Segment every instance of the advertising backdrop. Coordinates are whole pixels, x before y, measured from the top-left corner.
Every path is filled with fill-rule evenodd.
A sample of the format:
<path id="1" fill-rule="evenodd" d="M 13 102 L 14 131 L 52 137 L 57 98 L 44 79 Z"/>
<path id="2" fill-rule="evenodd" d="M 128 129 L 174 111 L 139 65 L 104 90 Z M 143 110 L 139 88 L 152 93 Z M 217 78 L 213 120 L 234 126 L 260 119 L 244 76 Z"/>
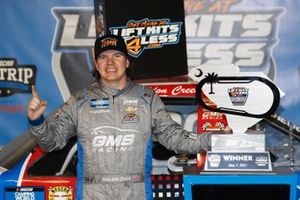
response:
<path id="1" fill-rule="evenodd" d="M 96 36 L 96 31 L 93 0 L 49 0 L 45 1 L 31 0 L 20 1 L 12 0 L 1 3 L 0 11 L 1 32 L 0 42 L 0 146 L 5 145 L 27 130 L 28 126 L 26 112 L 27 103 L 31 95 L 30 91 L 31 85 L 35 84 L 41 98 L 47 100 L 48 104 L 47 114 L 54 111 L 76 91 L 85 86 L 93 80 L 90 72 L 93 67 L 91 50 Z M 285 95 L 282 99 L 277 113 L 294 124 L 299 131 L 300 123 L 300 95 L 299 91 L 300 77 L 300 53 L 299 48 L 300 38 L 298 31 L 300 24 L 298 13 L 300 6 L 300 0 L 283 1 L 279 0 L 266 1 L 260 0 L 216 0 L 212 1 L 194 0 L 184 0 L 188 71 L 199 64 L 226 64 L 235 63 L 244 71 L 262 71 L 281 88 Z"/>

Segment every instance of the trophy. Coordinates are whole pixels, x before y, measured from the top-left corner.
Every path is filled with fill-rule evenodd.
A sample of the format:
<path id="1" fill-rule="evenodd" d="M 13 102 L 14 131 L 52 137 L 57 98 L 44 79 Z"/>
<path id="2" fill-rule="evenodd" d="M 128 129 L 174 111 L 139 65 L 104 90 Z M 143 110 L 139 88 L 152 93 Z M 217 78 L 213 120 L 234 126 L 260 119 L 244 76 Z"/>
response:
<path id="1" fill-rule="evenodd" d="M 257 126 L 258 122 L 274 113 L 278 107 L 281 98 L 284 94 L 272 81 L 261 72 L 241 72 L 236 64 L 230 65 L 201 65 L 192 69 L 188 75 L 195 81 L 198 82 L 196 92 L 196 99 L 199 105 L 199 110 L 202 110 L 198 116 L 198 130 L 207 131 L 212 131 L 212 136 L 211 151 L 206 153 L 205 158 L 204 171 L 272 171 L 270 152 L 266 149 L 264 132 Z M 221 130 L 225 128 L 225 126 L 229 126 L 232 130 L 232 134 L 225 134 L 221 131 L 214 132 L 214 129 Z"/>

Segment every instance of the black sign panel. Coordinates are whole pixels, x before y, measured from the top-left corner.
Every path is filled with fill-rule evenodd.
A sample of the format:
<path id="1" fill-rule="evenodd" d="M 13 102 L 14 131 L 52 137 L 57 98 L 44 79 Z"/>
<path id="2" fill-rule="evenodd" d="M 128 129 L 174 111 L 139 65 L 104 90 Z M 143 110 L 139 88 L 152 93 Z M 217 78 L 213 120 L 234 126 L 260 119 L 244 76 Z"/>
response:
<path id="1" fill-rule="evenodd" d="M 145 1 L 135 0 L 95 0 L 96 28 L 98 37 L 104 33 L 108 33 L 116 35 L 120 35 L 126 40 L 129 53 L 134 63 L 133 70 L 134 79 L 139 79 L 165 77 L 170 77 L 184 75 L 188 73 L 187 65 L 186 42 L 184 16 L 184 4 L 183 0 L 166 0 L 162 1 L 158 0 Z"/>

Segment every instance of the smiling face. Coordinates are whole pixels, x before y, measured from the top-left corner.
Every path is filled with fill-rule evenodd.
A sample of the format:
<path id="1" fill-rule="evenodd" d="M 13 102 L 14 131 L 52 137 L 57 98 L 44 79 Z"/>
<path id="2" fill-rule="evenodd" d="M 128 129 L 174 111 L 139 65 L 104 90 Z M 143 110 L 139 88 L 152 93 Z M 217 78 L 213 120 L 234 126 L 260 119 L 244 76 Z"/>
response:
<path id="1" fill-rule="evenodd" d="M 127 57 L 121 52 L 116 50 L 106 50 L 99 55 L 96 60 L 96 68 L 99 73 L 101 77 L 101 81 L 108 86 L 117 89 L 122 89 L 126 86 L 127 82 L 127 79 L 126 70 L 129 66 L 129 61 Z"/>

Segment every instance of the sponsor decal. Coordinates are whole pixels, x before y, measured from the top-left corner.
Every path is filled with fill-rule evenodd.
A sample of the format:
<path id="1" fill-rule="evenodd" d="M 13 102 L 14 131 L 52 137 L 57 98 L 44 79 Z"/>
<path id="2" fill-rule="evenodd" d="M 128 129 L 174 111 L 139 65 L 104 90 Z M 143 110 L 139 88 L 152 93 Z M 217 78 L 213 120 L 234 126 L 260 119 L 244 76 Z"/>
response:
<path id="1" fill-rule="evenodd" d="M 222 113 L 218 112 L 208 111 L 208 110 L 201 107 L 199 107 L 198 112 L 198 119 L 200 119 L 202 120 L 198 120 L 198 130 L 199 132 L 208 131 L 215 131 L 222 130 L 228 125 L 226 116 Z M 203 93 L 201 95 L 203 99 L 204 102 L 211 107 L 217 107 L 217 105 L 212 101 Z"/>
<path id="2" fill-rule="evenodd" d="M 123 102 L 123 106 L 126 114 L 123 119 L 122 122 L 123 124 L 128 123 L 137 123 L 139 120 L 139 115 L 136 114 L 136 112 L 138 109 L 138 99 L 134 98 L 125 98 Z"/>
<path id="3" fill-rule="evenodd" d="M 178 84 L 168 84 L 164 85 L 160 84 L 153 84 L 145 85 L 149 88 L 154 90 L 159 96 L 164 97 L 184 97 L 195 98 L 196 90 L 196 84 L 184 84 L 180 83 Z"/>
<path id="4" fill-rule="evenodd" d="M 210 162 L 211 167 L 218 167 L 220 164 L 221 160 L 221 156 L 217 154 L 213 154 L 208 157 L 209 164 Z"/>
<path id="5" fill-rule="evenodd" d="M 5 194 L 4 199 L 11 200 L 22 200 L 28 199 L 33 200 L 44 199 L 45 195 L 45 192 L 43 187 L 6 187 L 5 190 Z"/>
<path id="6" fill-rule="evenodd" d="M 89 176 L 85 176 L 84 178 L 84 182 L 87 183 L 105 183 L 128 182 L 140 182 L 144 179 L 143 178 L 141 175 L 134 174 L 132 175 L 104 175 L 96 176 L 98 175 Z"/>
<path id="7" fill-rule="evenodd" d="M 259 166 L 264 166 L 268 165 L 268 160 L 269 162 L 268 157 L 264 156 L 260 156 L 260 157 L 255 158 L 255 163 Z"/>
<path id="8" fill-rule="evenodd" d="M 194 141 L 197 140 L 197 135 L 199 134 L 187 132 L 184 136 L 184 138 L 186 138 Z"/>
<path id="9" fill-rule="evenodd" d="M 107 182 L 105 183 L 114 182 L 112 183 L 119 182 L 140 182 L 142 179 L 143 178 L 139 175 L 132 175 L 130 176 L 126 176 L 110 177 L 104 177 L 102 178 L 102 182 Z"/>
<path id="10" fill-rule="evenodd" d="M 123 124 L 128 123 L 137 123 L 139 120 L 139 116 L 137 114 L 133 113 L 129 113 L 125 115 L 122 121 Z"/>
<path id="11" fill-rule="evenodd" d="M 32 65 L 19 65 L 17 64 L 17 60 L 13 58 L 0 58 L 0 97 L 10 96 L 16 93 L 31 93 L 31 87 L 34 83 L 35 85 L 36 71 L 36 66 Z"/>
<path id="12" fill-rule="evenodd" d="M 218 112 L 212 112 L 207 111 L 203 112 L 202 116 L 202 120 L 211 120 L 215 119 L 213 120 L 218 120 L 219 118 L 219 120 L 223 118 L 223 114 Z"/>
<path id="13" fill-rule="evenodd" d="M 126 97 L 128 98 L 124 98 L 123 103 L 124 106 L 135 106 L 135 108 L 138 104 L 138 99 L 136 98 L 130 98 Z"/>
<path id="14" fill-rule="evenodd" d="M 107 47 L 110 46 L 117 46 L 117 44 L 118 40 L 114 38 L 108 38 L 101 41 L 101 48 Z"/>
<path id="15" fill-rule="evenodd" d="M 90 107 L 100 109 L 108 109 L 110 104 L 109 103 L 109 98 L 104 98 L 100 100 L 96 99 L 91 99 L 90 102 Z"/>
<path id="16" fill-rule="evenodd" d="M 102 126 L 104 127 L 99 127 L 91 130 L 91 134 L 94 135 L 93 141 L 92 142 L 93 152 L 99 152 L 97 153 L 105 152 L 110 153 L 108 152 L 131 151 L 133 150 L 133 145 L 135 141 L 135 135 L 138 131 L 131 129 L 121 129 L 116 127 L 110 126 Z"/>
<path id="17" fill-rule="evenodd" d="M 60 186 L 56 186 L 54 187 L 50 187 L 48 190 L 49 194 L 48 195 L 49 200 L 73 200 L 73 191 L 72 187 Z"/>
<path id="18" fill-rule="evenodd" d="M 182 22 L 173 22 L 169 19 L 150 19 L 146 18 L 139 20 L 129 20 L 125 26 L 113 27 L 109 28 L 110 32 L 115 35 L 120 35 L 126 40 L 127 44 L 128 53 L 133 57 L 138 58 L 142 53 L 146 49 L 154 49 L 161 48 L 165 45 L 173 45 L 178 43 L 180 38 Z"/>
<path id="19" fill-rule="evenodd" d="M 232 87 L 234 88 L 229 88 L 228 91 L 229 96 L 231 101 L 234 106 L 241 106 L 245 105 L 245 104 L 247 100 L 249 90 L 248 88 L 240 87 Z"/>
<path id="20" fill-rule="evenodd" d="M 224 123 L 220 122 L 218 122 L 214 123 L 214 121 L 210 122 L 206 121 L 206 122 L 202 124 L 201 128 L 203 128 L 201 129 L 207 131 L 222 130 L 226 127 Z"/>
<path id="21" fill-rule="evenodd" d="M 89 112 L 92 114 L 97 114 L 101 113 L 101 114 L 105 113 L 109 113 L 111 111 L 108 109 L 100 109 L 98 110 L 90 110 Z"/>

